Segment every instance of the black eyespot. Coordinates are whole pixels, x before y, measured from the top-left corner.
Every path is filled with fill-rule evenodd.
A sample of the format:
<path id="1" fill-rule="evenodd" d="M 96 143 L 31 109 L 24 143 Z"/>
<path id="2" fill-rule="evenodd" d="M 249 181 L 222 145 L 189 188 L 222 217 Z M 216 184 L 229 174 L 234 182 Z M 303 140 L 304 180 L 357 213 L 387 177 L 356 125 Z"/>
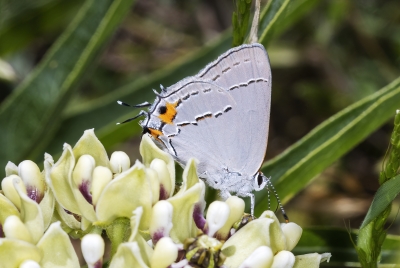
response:
<path id="1" fill-rule="evenodd" d="M 160 106 L 158 110 L 159 112 L 159 114 L 165 114 L 167 111 L 167 107 L 165 106 Z"/>
<path id="2" fill-rule="evenodd" d="M 257 182 L 260 187 L 263 182 L 264 181 L 261 173 L 258 173 Z"/>

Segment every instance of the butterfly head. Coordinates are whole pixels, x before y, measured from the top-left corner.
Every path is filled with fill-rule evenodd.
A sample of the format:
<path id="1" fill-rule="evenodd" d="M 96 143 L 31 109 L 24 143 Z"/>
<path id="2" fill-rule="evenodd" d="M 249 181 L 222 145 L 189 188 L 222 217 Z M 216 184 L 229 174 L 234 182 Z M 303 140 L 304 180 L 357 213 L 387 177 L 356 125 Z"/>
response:
<path id="1" fill-rule="evenodd" d="M 265 188 L 268 182 L 269 178 L 268 178 L 263 174 L 261 172 L 257 172 L 253 177 L 253 186 L 256 191 L 259 191 Z"/>

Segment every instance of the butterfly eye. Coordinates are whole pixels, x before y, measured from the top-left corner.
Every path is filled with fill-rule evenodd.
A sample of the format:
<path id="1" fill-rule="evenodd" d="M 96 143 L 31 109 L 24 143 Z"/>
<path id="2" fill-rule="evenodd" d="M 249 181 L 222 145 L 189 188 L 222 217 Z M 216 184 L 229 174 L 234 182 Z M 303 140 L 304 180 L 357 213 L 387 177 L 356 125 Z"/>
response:
<path id="1" fill-rule="evenodd" d="M 261 186 L 264 182 L 264 180 L 261 173 L 258 173 L 257 180 L 258 186 Z"/>
<path id="2" fill-rule="evenodd" d="M 264 189 L 267 183 L 267 178 L 260 172 L 259 172 L 255 174 L 253 178 L 254 178 L 254 185 L 253 185 L 255 190 L 258 191 Z"/>

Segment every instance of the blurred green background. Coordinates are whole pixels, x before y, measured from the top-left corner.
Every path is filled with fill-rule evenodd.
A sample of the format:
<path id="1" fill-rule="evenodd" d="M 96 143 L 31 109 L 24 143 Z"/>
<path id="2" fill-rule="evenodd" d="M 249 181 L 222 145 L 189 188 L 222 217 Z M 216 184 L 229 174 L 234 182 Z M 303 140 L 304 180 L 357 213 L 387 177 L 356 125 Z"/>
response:
<path id="1" fill-rule="evenodd" d="M 126 10 L 127 16 L 113 33 L 110 40 L 103 44 L 93 56 L 96 60 L 89 62 L 81 79 L 74 84 L 71 96 L 61 97 L 62 108 L 52 110 L 52 118 L 46 126 L 52 135 L 43 136 L 46 131 L 36 137 L 41 146 L 29 147 L 21 154 L 8 153 L 0 158 L 0 165 L 4 167 L 7 159 L 17 164 L 23 159 L 31 159 L 41 164 L 44 152 L 51 153 L 57 159 L 64 142 L 74 145 L 85 129 L 94 128 L 109 152 L 120 150 L 127 152 L 133 160 L 139 158 L 140 129 L 136 121 L 119 127 L 114 124 L 135 115 L 138 111 L 116 105 L 115 100 L 120 99 L 132 104 L 154 100 L 153 88 L 159 90 L 158 83 L 168 86 L 188 75 L 192 75 L 230 46 L 231 20 L 234 4 L 231 0 L 206 1 L 138 0 Z M 275 27 L 267 47 L 272 67 L 273 83 L 271 121 L 266 161 L 278 155 L 328 118 L 349 105 L 377 91 L 391 82 L 400 75 L 400 2 L 396 0 L 297 0 L 290 2 Z M 358 228 L 364 217 L 379 185 L 378 180 L 381 163 L 388 145 L 393 125 L 392 118 L 315 178 L 312 182 L 285 205 L 288 214 L 293 221 L 305 226 L 319 225 Z M 75 0 L 67 1 L 55 0 L 19 1 L 1 0 L 0 5 L 0 109 L 7 105 L 7 98 L 38 64 L 55 41 L 67 27 L 83 4 Z M 12 129 L 0 120 L 0 131 L 11 137 L 25 130 L 25 122 L 10 118 L 16 126 Z M 389 233 L 398 234 L 400 230 L 400 220 L 396 218 L 400 203 L 398 198 L 393 208 L 393 214 L 388 220 Z M 14 114 L 27 107 L 25 102 L 13 102 Z M 8 145 L 7 139 L 1 139 L 1 147 Z M 41 142 L 39 136 L 45 137 L 46 142 Z"/>

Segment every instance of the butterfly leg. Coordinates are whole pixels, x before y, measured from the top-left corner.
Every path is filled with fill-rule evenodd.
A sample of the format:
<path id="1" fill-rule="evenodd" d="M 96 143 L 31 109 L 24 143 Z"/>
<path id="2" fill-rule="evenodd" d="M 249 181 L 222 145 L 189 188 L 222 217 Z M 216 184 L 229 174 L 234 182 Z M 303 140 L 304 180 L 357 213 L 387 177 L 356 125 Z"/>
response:
<path id="1" fill-rule="evenodd" d="M 245 195 L 249 197 L 250 197 L 251 205 L 251 216 L 254 217 L 254 212 L 255 202 L 255 198 L 254 194 L 250 193 L 246 193 Z"/>

